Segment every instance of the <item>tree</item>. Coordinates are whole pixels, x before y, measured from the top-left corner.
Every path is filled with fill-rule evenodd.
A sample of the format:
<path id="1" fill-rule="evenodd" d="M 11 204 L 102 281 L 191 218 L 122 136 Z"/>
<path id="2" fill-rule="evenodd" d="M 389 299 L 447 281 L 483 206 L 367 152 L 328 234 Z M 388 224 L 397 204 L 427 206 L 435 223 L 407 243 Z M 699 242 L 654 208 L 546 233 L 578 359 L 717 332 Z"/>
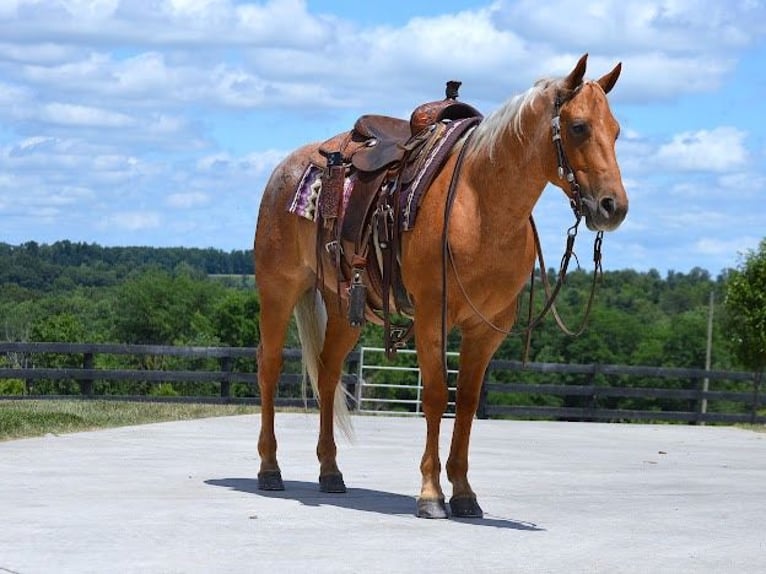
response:
<path id="1" fill-rule="evenodd" d="M 211 321 L 214 332 L 220 342 L 226 346 L 247 347 L 256 346 L 258 342 L 258 318 L 260 307 L 258 296 L 255 290 L 230 290 L 216 302 L 211 311 Z"/>
<path id="2" fill-rule="evenodd" d="M 741 265 L 729 275 L 726 293 L 726 326 L 733 344 L 733 352 L 741 364 L 746 368 L 762 373 L 766 368 L 766 238 L 760 241 L 759 250 L 751 250 L 747 252 Z"/>
<path id="3" fill-rule="evenodd" d="M 221 299 L 225 288 L 191 269 L 182 266 L 174 273 L 156 269 L 146 271 L 122 283 L 117 290 L 118 312 L 114 322 L 114 337 L 117 341 L 135 344 L 187 344 L 208 342 L 212 333 L 208 317 L 213 304 Z"/>

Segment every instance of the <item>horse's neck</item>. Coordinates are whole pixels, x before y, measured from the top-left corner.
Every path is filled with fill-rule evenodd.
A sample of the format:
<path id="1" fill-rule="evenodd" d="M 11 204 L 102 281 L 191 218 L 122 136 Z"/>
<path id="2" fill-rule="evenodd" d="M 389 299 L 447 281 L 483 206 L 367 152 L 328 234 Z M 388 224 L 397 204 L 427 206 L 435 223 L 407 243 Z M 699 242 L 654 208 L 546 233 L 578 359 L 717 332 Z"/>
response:
<path id="1" fill-rule="evenodd" d="M 492 152 L 478 152 L 471 157 L 466 166 L 466 181 L 470 190 L 474 194 L 480 217 L 488 229 L 511 231 L 515 227 L 522 228 L 526 223 L 547 182 L 544 160 L 540 156 L 539 150 L 548 148 L 538 140 L 539 136 L 532 134 L 535 139 L 525 140 L 522 145 L 514 136 L 506 135 L 505 141 L 499 142 Z"/>

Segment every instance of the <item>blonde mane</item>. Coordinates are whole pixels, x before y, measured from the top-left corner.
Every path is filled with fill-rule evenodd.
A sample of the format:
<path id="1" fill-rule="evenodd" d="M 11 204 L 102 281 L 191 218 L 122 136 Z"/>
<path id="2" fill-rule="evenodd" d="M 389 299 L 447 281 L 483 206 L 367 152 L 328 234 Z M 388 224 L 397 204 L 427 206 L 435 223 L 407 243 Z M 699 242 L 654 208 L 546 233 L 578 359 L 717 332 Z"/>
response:
<path id="1" fill-rule="evenodd" d="M 475 129 L 470 144 L 470 151 L 478 153 L 488 153 L 491 160 L 497 143 L 506 131 L 510 129 L 511 133 L 520 140 L 523 136 L 522 118 L 525 110 L 531 106 L 533 101 L 549 86 L 552 80 L 544 79 L 538 81 L 525 92 L 512 97 L 486 117 Z"/>

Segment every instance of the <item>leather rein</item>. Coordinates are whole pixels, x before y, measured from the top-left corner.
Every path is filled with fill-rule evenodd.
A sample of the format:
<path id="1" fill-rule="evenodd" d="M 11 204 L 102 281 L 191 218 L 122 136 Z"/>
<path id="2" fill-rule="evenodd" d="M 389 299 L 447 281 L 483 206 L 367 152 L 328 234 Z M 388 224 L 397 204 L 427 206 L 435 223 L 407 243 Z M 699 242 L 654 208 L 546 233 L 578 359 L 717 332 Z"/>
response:
<path id="1" fill-rule="evenodd" d="M 446 354 L 447 346 L 447 268 L 451 265 L 459 288 L 474 313 L 488 326 L 494 330 L 505 335 L 524 333 L 526 337 L 524 357 L 525 362 L 530 348 L 532 332 L 550 311 L 553 315 L 560 330 L 569 336 L 579 336 L 584 330 L 594 302 L 597 283 L 602 274 L 601 257 L 601 249 L 603 241 L 603 231 L 597 231 L 593 250 L 594 272 L 590 293 L 582 320 L 575 329 L 570 329 L 561 318 L 555 305 L 556 300 L 565 280 L 570 261 L 573 257 L 578 260 L 574 250 L 574 245 L 582 215 L 582 198 L 579 185 L 573 170 L 566 157 L 561 138 L 560 108 L 564 104 L 559 93 L 555 100 L 554 116 L 551 120 L 552 138 L 556 150 L 559 177 L 567 180 L 570 190 L 569 200 L 575 217 L 575 222 L 567 231 L 566 245 L 560 264 L 556 283 L 552 288 L 548 279 L 539 236 L 534 220 L 530 213 L 529 220 L 533 233 L 542 283 L 546 300 L 542 310 L 535 317 L 533 306 L 534 301 L 535 269 L 531 271 L 527 325 L 522 330 L 504 329 L 496 325 L 479 310 L 468 294 L 459 276 L 451 247 L 448 240 L 448 229 L 451 211 L 456 194 L 459 176 L 468 142 L 473 135 L 473 131 L 468 134 L 458 155 L 449 186 L 446 199 L 442 240 L 442 282 L 441 337 L 444 375 L 446 382 L 447 370 Z"/>

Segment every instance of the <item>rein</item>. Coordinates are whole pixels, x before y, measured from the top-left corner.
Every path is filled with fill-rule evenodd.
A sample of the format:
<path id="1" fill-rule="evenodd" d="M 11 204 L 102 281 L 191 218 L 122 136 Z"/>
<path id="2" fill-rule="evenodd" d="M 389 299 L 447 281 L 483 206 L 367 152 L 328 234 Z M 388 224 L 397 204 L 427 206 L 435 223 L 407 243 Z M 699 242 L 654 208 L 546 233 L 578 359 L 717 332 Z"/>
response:
<path id="1" fill-rule="evenodd" d="M 567 231 L 567 245 L 561 262 L 555 287 L 552 291 L 547 276 L 543 254 L 538 233 L 532 218 L 530 216 L 530 222 L 533 228 L 542 284 L 544 288 L 546 299 L 546 305 L 534 321 L 529 323 L 526 329 L 528 336 L 541 321 L 547 312 L 551 312 L 560 330 L 569 336 L 579 336 L 584 330 L 594 302 L 597 283 L 602 276 L 601 255 L 601 249 L 603 242 L 603 231 L 598 231 L 594 242 L 593 253 L 594 269 L 590 292 L 582 320 L 576 329 L 570 329 L 561 318 L 555 305 L 555 300 L 564 282 L 569 262 L 572 256 L 577 257 L 573 249 L 579 220 Z M 533 291 L 531 288 L 530 301 L 530 313 L 532 308 Z M 532 288 L 534 283 L 534 269 L 531 278 Z"/>
<path id="2" fill-rule="evenodd" d="M 447 384 L 448 376 L 447 353 L 447 262 L 449 258 L 456 276 L 459 280 L 448 238 L 448 231 L 451 212 L 457 190 L 457 183 L 468 144 L 475 132 L 473 128 L 464 139 L 462 147 L 459 151 L 450 181 L 445 204 L 443 232 L 442 237 L 442 284 L 441 319 L 441 336 L 442 366 L 445 385 Z M 466 296 L 471 307 L 475 310 L 473 302 Z"/>
<path id="3" fill-rule="evenodd" d="M 469 296 L 458 274 L 451 247 L 447 244 L 447 250 L 450 263 L 455 274 L 456 280 L 461 292 L 473 311 L 487 326 L 500 333 L 507 335 L 522 333 L 529 335 L 542 321 L 548 312 L 552 313 L 560 330 L 569 336 L 578 336 L 583 332 L 594 301 L 597 282 L 602 273 L 601 262 L 601 248 L 603 241 L 603 232 L 599 231 L 594 241 L 593 259 L 594 263 L 594 276 L 583 319 L 576 329 L 570 329 L 561 318 L 555 305 L 555 301 L 565 281 L 568 267 L 572 257 L 578 259 L 573 249 L 580 219 L 568 230 L 565 250 L 561 260 L 556 283 L 552 289 L 548 279 L 540 239 L 533 217 L 530 215 L 529 221 L 533 231 L 540 274 L 546 297 L 545 305 L 535 318 L 532 318 L 534 293 L 535 273 L 534 268 L 530 277 L 529 316 L 527 326 L 522 330 L 504 329 L 496 325 L 480 312 Z"/>
<path id="4" fill-rule="evenodd" d="M 575 217 L 575 223 L 568 229 L 565 250 L 560 263 L 557 281 L 552 289 L 548 279 L 539 235 L 531 213 L 529 219 L 533 233 L 542 283 L 546 299 L 543 309 L 533 319 L 535 268 L 531 271 L 527 327 L 521 330 L 504 329 L 496 325 L 479 310 L 468 294 L 460 278 L 448 238 L 449 219 L 457 190 L 457 183 L 462 165 L 467 144 L 473 132 L 467 136 L 457 158 L 448 189 L 445 207 L 442 240 L 442 292 L 441 325 L 442 364 L 445 381 L 447 380 L 447 362 L 446 358 L 447 346 L 447 268 L 449 263 L 452 267 L 458 285 L 462 294 L 475 314 L 488 326 L 497 332 L 508 335 L 520 332 L 526 334 L 524 361 L 528 357 L 531 341 L 531 333 L 551 311 L 560 330 L 569 336 L 578 336 L 584 331 L 595 297 L 597 282 L 602 275 L 601 256 L 601 249 L 603 241 L 603 231 L 598 231 L 594 243 L 593 255 L 594 265 L 593 281 L 582 321 L 576 329 L 570 329 L 561 318 L 554 303 L 564 283 L 569 264 L 573 256 L 577 260 L 574 250 L 574 245 L 582 215 L 582 197 L 576 177 L 566 157 L 561 138 L 560 110 L 563 102 L 559 93 L 555 100 L 555 114 L 551 121 L 552 137 L 556 150 L 558 163 L 558 175 L 569 183 L 570 191 L 570 204 Z"/>

